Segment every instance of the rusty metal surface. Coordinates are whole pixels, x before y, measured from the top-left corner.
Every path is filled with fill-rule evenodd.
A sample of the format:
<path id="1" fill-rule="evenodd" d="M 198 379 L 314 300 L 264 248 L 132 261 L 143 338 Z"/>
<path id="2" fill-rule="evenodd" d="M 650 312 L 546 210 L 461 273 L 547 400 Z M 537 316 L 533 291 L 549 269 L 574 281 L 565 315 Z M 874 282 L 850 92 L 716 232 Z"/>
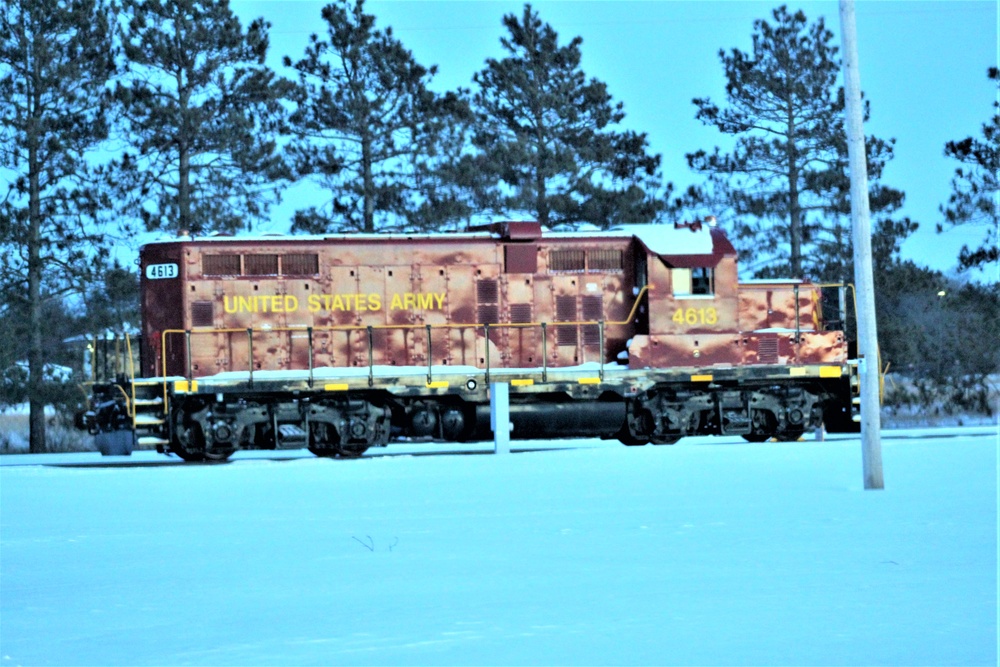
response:
<path id="1" fill-rule="evenodd" d="M 322 239 L 190 240 L 148 245 L 143 249 L 141 266 L 177 262 L 180 276 L 172 280 L 143 280 L 144 374 L 203 377 L 224 371 L 300 370 L 311 367 L 424 366 L 468 366 L 502 368 L 568 367 L 590 362 L 616 363 L 627 350 L 629 368 L 835 363 L 846 361 L 846 342 L 840 332 L 821 332 L 818 287 L 785 283 L 739 285 L 736 256 L 720 231 L 712 229 L 718 251 L 682 261 L 650 253 L 636 238 L 619 234 L 546 235 L 533 223 L 506 223 L 497 228 L 510 236 L 478 234 L 375 238 L 343 236 Z M 674 294 L 673 271 L 701 266 L 712 268 L 712 293 L 695 295 Z M 642 277 L 646 275 L 650 291 L 636 303 Z"/>

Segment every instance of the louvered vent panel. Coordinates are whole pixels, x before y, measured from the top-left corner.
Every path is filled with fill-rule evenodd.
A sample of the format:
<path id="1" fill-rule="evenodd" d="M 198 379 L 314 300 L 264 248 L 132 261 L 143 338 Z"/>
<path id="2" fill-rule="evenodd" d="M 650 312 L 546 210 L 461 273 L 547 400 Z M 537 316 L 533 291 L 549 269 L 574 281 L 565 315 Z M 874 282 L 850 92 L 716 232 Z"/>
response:
<path id="1" fill-rule="evenodd" d="M 758 362 L 762 364 L 774 364 L 778 363 L 778 341 L 776 336 L 761 336 L 758 342 Z"/>
<path id="2" fill-rule="evenodd" d="M 510 322 L 523 324 L 532 322 L 532 309 L 531 304 L 510 304 Z"/>
<path id="3" fill-rule="evenodd" d="M 191 325 L 194 327 L 210 327 L 214 325 L 214 314 L 213 303 L 210 301 L 199 301 L 191 303 Z"/>
<path id="4" fill-rule="evenodd" d="M 478 323 L 483 324 L 495 324 L 499 322 L 499 309 L 497 305 L 493 304 L 482 304 L 478 306 Z"/>
<path id="5" fill-rule="evenodd" d="M 623 251 L 618 249 L 599 249 L 589 251 L 588 258 L 588 270 L 591 272 L 618 272 L 623 271 L 624 266 L 623 255 Z"/>
<path id="6" fill-rule="evenodd" d="M 583 321 L 600 321 L 603 317 L 603 300 L 601 296 L 588 295 L 582 297 Z M 600 336 L 599 325 L 583 325 L 583 337 L 585 345 L 596 345 L 600 344 Z"/>
<path id="7" fill-rule="evenodd" d="M 206 276 L 237 276 L 241 275 L 241 268 L 240 255 L 202 255 L 202 273 Z"/>
<path id="8" fill-rule="evenodd" d="M 556 296 L 556 321 L 576 321 L 576 298 L 573 296 Z M 577 325 L 570 325 L 568 326 L 556 326 L 556 341 L 557 345 L 566 346 L 576 346 L 578 340 Z"/>
<path id="9" fill-rule="evenodd" d="M 548 268 L 552 272 L 583 272 L 585 269 L 585 251 L 572 249 L 550 250 Z"/>
<path id="10" fill-rule="evenodd" d="M 314 275 L 319 273 L 319 263 L 317 254 L 287 254 L 282 257 L 282 274 L 289 276 L 305 276 Z"/>
<path id="11" fill-rule="evenodd" d="M 498 282 L 494 279 L 482 279 L 477 284 L 477 300 L 479 304 L 494 304 L 498 303 Z"/>
<path id="12" fill-rule="evenodd" d="M 249 254 L 244 256 L 244 275 L 251 276 L 271 276 L 278 275 L 278 256 L 274 254 Z"/>

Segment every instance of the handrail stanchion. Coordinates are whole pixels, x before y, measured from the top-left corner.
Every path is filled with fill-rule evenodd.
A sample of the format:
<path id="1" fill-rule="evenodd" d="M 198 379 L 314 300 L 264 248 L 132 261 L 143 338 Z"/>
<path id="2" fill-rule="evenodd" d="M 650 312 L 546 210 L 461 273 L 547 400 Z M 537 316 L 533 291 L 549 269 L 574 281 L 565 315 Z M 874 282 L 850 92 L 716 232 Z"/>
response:
<path id="1" fill-rule="evenodd" d="M 542 349 L 543 353 L 542 364 L 542 381 L 547 382 L 547 322 L 541 322 L 542 338 Z"/>
<path id="2" fill-rule="evenodd" d="M 368 351 L 368 367 L 369 371 L 368 382 L 368 386 L 371 387 L 374 385 L 374 371 L 373 373 L 374 360 L 373 349 L 374 345 L 373 326 L 368 324 L 367 329 Z"/>
<path id="3" fill-rule="evenodd" d="M 186 351 L 187 361 L 187 378 L 189 382 L 193 379 L 191 336 L 192 331 L 188 328 L 185 332 Z"/>
<path id="4" fill-rule="evenodd" d="M 793 289 L 795 304 L 795 344 L 797 345 L 801 342 L 800 321 L 800 310 L 799 297 L 800 289 L 798 284 L 796 284 Z M 797 352 L 795 356 L 799 356 Z"/>
<path id="5" fill-rule="evenodd" d="M 427 380 L 427 384 L 430 385 L 432 381 L 432 366 L 433 362 L 432 349 L 432 338 L 431 334 L 432 326 L 431 324 L 426 324 L 427 340 L 427 357 L 428 363 Z"/>
<path id="6" fill-rule="evenodd" d="M 132 427 L 135 431 L 136 425 L 135 389 L 135 377 L 130 338 L 128 332 L 124 333 L 128 357 L 129 375 L 129 380 L 131 396 L 131 409 Z"/>
<path id="7" fill-rule="evenodd" d="M 598 324 L 599 326 L 599 358 L 600 362 L 599 371 L 599 378 L 603 383 L 604 377 L 604 361 L 605 357 L 604 353 L 605 345 L 605 332 L 604 328 L 605 324 L 604 320 L 599 320 Z"/>
<path id="8" fill-rule="evenodd" d="M 252 389 L 253 385 L 254 356 L 253 351 L 253 327 L 248 327 L 246 331 L 248 336 L 248 359 L 249 385 Z"/>
<path id="9" fill-rule="evenodd" d="M 312 389 L 314 385 L 314 364 L 313 357 L 314 353 L 313 332 L 313 326 L 307 326 L 308 350 L 308 368 L 309 372 L 308 385 Z"/>
<path id="10" fill-rule="evenodd" d="M 489 334 L 489 323 L 484 323 L 484 333 L 485 341 L 484 339 L 485 353 L 485 381 L 488 385 L 490 381 L 490 356 L 489 341 L 490 343 Z"/>

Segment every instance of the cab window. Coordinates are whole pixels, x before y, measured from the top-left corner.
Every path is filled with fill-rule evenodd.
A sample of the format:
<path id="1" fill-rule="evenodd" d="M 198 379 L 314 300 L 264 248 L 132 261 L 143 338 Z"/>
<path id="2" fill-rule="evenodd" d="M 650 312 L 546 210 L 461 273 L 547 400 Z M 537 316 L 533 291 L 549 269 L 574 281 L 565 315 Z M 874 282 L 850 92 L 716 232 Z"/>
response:
<path id="1" fill-rule="evenodd" d="M 714 291 L 713 270 L 708 267 L 697 267 L 693 268 L 672 268 L 672 284 L 674 296 L 713 295 Z"/>

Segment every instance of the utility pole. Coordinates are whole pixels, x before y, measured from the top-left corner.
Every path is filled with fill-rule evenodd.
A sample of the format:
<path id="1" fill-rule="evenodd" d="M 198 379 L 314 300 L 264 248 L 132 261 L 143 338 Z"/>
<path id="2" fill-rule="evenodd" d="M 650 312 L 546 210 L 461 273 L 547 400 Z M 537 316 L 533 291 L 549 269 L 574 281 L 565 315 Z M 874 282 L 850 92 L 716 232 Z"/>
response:
<path id="1" fill-rule="evenodd" d="M 863 452 L 864 489 L 884 489 L 880 436 L 880 360 L 878 350 L 871 247 L 871 230 L 865 143 L 862 121 L 862 108 L 856 30 L 854 0 L 839 0 L 841 23 L 846 104 L 845 110 L 851 187 L 850 191 L 857 303 L 860 391 L 861 436 Z"/>

